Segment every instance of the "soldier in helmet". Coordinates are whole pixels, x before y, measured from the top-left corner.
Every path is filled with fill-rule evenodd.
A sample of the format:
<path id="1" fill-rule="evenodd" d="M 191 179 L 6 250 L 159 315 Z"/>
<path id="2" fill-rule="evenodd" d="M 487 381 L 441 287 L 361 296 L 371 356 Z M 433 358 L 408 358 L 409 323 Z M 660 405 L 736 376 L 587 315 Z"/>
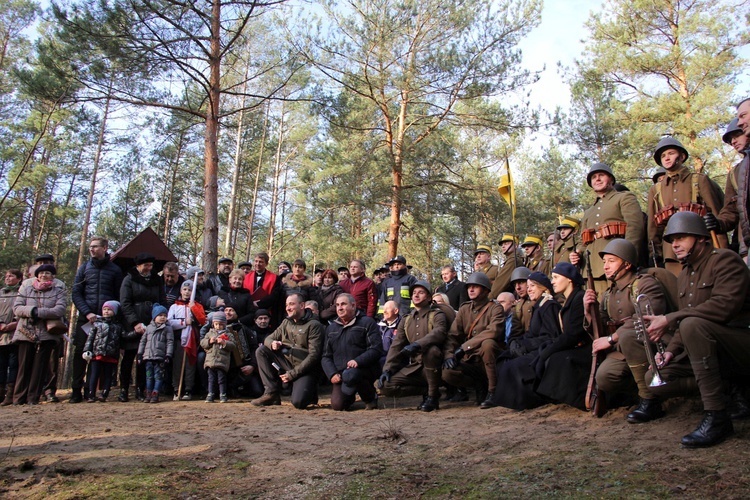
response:
<path id="1" fill-rule="evenodd" d="M 675 333 L 663 356 L 657 355 L 656 362 L 668 366 L 683 349 L 689 357 L 704 407 L 704 418 L 696 430 L 682 438 L 682 445 L 689 448 L 713 446 L 733 434 L 733 426 L 724 396 L 726 383 L 721 376 L 727 367 L 726 362 L 746 369 L 750 364 L 750 296 L 747 292 L 750 286 L 750 271 L 738 255 L 730 250 L 713 248 L 703 219 L 697 214 L 688 211 L 675 213 L 668 222 L 664 232 L 664 240 L 671 244 L 673 252 L 683 267 L 678 279 L 678 310 L 660 316 L 647 316 L 649 337 L 655 342 L 660 341 L 669 332 Z"/>
<path id="2" fill-rule="evenodd" d="M 593 258 L 606 247 L 609 239 L 623 237 L 639 248 L 644 232 L 642 213 L 636 196 L 629 191 L 619 192 L 614 189 L 616 178 L 609 166 L 602 163 L 595 163 L 590 167 L 587 177 L 587 182 L 596 194 L 597 198 L 593 205 L 585 211 L 581 222 L 584 253 L 580 250 L 570 253 L 570 263 L 576 266 L 582 267 L 582 259 L 588 250 Z M 600 259 L 592 258 L 591 265 L 595 286 L 597 293 L 601 294 L 609 288 Z M 621 224 L 612 224 L 625 222 L 624 234 L 621 234 L 622 230 Z"/>
<path id="3" fill-rule="evenodd" d="M 667 174 L 649 189 L 647 213 L 648 229 L 648 240 L 653 243 L 658 258 L 663 260 L 666 268 L 676 276 L 680 273 L 681 267 L 669 244 L 663 241 L 662 234 L 670 213 L 680 209 L 680 204 L 693 203 L 704 206 L 714 214 L 718 214 L 723 206 L 723 192 L 706 174 L 692 172 L 684 163 L 689 157 L 688 152 L 678 140 L 672 137 L 665 137 L 657 144 L 654 156 L 655 163 L 666 170 Z M 722 236 L 721 246 L 726 247 L 726 238 Z"/>
<path id="4" fill-rule="evenodd" d="M 415 308 L 399 322 L 397 332 L 389 349 L 378 384 L 382 395 L 397 397 L 422 394 L 424 398 L 418 409 L 427 412 L 439 409 L 440 385 L 441 381 L 440 368 L 442 361 L 442 346 L 445 342 L 448 326 L 445 315 L 439 307 L 432 304 L 430 284 L 423 280 L 418 280 L 410 286 L 411 300 Z"/>
<path id="5" fill-rule="evenodd" d="M 504 234 L 498 242 L 504 256 L 504 261 L 498 271 L 497 276 L 494 280 L 491 280 L 492 286 L 489 296 L 492 300 L 496 299 L 501 292 L 508 291 L 512 291 L 512 287 L 510 282 L 510 278 L 513 270 L 522 264 L 523 258 L 518 252 L 517 246 L 518 240 L 514 235 L 508 234 Z"/>
<path id="6" fill-rule="evenodd" d="M 519 267 L 513 270 L 511 277 L 511 282 L 514 288 L 517 299 L 514 308 L 514 320 L 517 320 L 513 330 L 512 337 L 522 336 L 528 330 L 530 326 L 533 307 L 536 302 L 529 297 L 527 286 L 527 281 L 532 271 L 525 267 Z"/>
<path id="7" fill-rule="evenodd" d="M 549 260 L 544 258 L 543 245 L 543 240 L 541 236 L 533 235 L 528 235 L 524 240 L 521 247 L 525 254 L 524 262 L 524 266 L 528 268 L 532 271 L 539 271 L 548 275 L 550 270 Z"/>
<path id="8" fill-rule="evenodd" d="M 560 262 L 570 262 L 570 254 L 576 252 L 578 243 L 576 237 L 580 224 L 580 220 L 569 215 L 562 220 L 556 229 L 559 236 L 556 240 L 552 255 L 552 261 L 555 265 Z"/>
<path id="9" fill-rule="evenodd" d="M 495 406 L 492 400 L 496 386 L 496 359 L 505 347 L 505 313 L 502 305 L 489 299 L 491 287 L 490 281 L 484 273 L 476 272 L 467 279 L 467 289 L 470 300 L 461 306 L 451 327 L 444 350 L 443 377 L 446 383 L 459 387 L 475 387 L 477 395 L 477 402 L 483 409 Z"/>
<path id="10" fill-rule="evenodd" d="M 668 310 L 668 299 L 663 285 L 650 274 L 637 274 L 637 252 L 632 243 L 623 239 L 612 239 L 599 255 L 603 263 L 605 274 L 612 284 L 603 296 L 600 309 L 602 322 L 608 332 L 593 342 L 593 355 L 605 351 L 606 357 L 597 369 L 596 378 L 598 388 L 604 391 L 611 403 L 617 393 L 631 393 L 635 382 L 640 400 L 637 408 L 626 416 L 630 423 L 641 423 L 660 418 L 663 414 L 660 399 L 654 394 L 646 380 L 646 374 L 649 366 L 643 340 L 637 336 L 634 324 L 637 297 L 642 294 L 647 297 L 655 314 L 665 314 Z M 584 296 L 584 304 L 587 321 L 590 325 L 589 307 L 598 302 L 594 290 L 587 290 Z M 680 366 L 689 372 L 690 368 L 683 363 L 674 363 L 673 367 Z M 671 275 L 662 270 L 668 278 L 674 279 Z M 669 341 L 670 335 L 664 338 L 662 342 Z M 666 371 L 661 377 L 667 377 Z"/>
<path id="11" fill-rule="evenodd" d="M 719 233 L 726 233 L 734 229 L 739 245 L 739 254 L 747 261 L 748 247 L 742 232 L 748 230 L 747 210 L 740 210 L 738 191 L 740 179 L 745 179 L 747 171 L 746 163 L 742 160 L 733 167 L 726 179 L 724 205 L 717 217 L 712 213 L 707 213 L 704 217 L 708 231 L 713 230 Z M 744 134 L 738 123 L 738 118 L 734 118 L 729 124 L 722 138 L 723 142 L 733 147 L 740 156 L 744 158 L 750 145 L 750 137 Z"/>

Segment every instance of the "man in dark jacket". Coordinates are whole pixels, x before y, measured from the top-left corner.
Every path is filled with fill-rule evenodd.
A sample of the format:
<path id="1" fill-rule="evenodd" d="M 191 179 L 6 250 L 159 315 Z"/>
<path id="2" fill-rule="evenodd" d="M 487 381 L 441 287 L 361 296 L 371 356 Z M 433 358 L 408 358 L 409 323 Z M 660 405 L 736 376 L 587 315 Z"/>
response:
<path id="1" fill-rule="evenodd" d="M 128 392 L 133 364 L 137 353 L 140 339 L 152 319 L 153 304 L 162 304 L 166 302 L 164 287 L 162 281 L 153 268 L 155 257 L 149 253 L 139 253 L 134 259 L 136 266 L 130 270 L 123 280 L 120 293 L 122 310 L 125 318 L 125 325 L 126 331 L 134 331 L 136 335 L 122 344 L 123 354 L 120 367 L 120 384 L 121 390 L 118 400 L 122 402 L 128 402 Z M 136 397 L 142 401 L 146 383 L 145 364 L 139 364 L 136 371 Z"/>
<path id="2" fill-rule="evenodd" d="M 317 387 L 325 333 L 321 324 L 312 318 L 311 313 L 305 309 L 304 298 L 299 294 L 295 293 L 288 296 L 286 300 L 286 309 L 287 317 L 275 331 L 265 339 L 264 344 L 259 347 L 256 352 L 258 367 L 265 391 L 261 397 L 250 402 L 256 406 L 281 405 L 280 392 L 282 384 L 292 384 L 291 402 L 296 409 L 304 409 L 318 400 Z"/>
<path id="3" fill-rule="evenodd" d="M 410 286 L 417 281 L 415 277 L 409 274 L 405 256 L 398 255 L 389 261 L 390 271 L 391 276 L 385 280 L 382 284 L 379 307 L 379 313 L 382 314 L 382 309 L 385 303 L 390 300 L 394 301 L 398 305 L 401 316 L 406 316 L 412 310 L 410 296 Z"/>
<path id="4" fill-rule="evenodd" d="M 366 409 L 377 409 L 377 395 L 373 384 L 380 372 L 379 359 L 383 352 L 380 332 L 375 321 L 357 310 L 356 300 L 351 294 L 343 293 L 336 298 L 335 304 L 338 318 L 328 325 L 326 339 L 323 352 L 322 365 L 326 375 L 333 385 L 331 397 L 331 408 L 337 411 L 348 410 L 354 402 L 357 392 L 366 405 Z"/>
<path id="5" fill-rule="evenodd" d="M 469 299 L 466 289 L 466 284 L 457 279 L 457 273 L 453 265 L 444 265 L 441 270 L 441 276 L 444 283 L 436 289 L 436 293 L 443 293 L 447 295 L 450 301 L 450 305 L 454 310 L 458 310 L 461 304 L 469 300 Z"/>
<path id="6" fill-rule="evenodd" d="M 74 345 L 72 373 L 72 393 L 69 403 L 80 403 L 83 399 L 82 391 L 86 364 L 82 357 L 84 346 L 87 339 L 87 334 L 82 328 L 87 322 L 90 326 L 102 312 L 102 305 L 109 300 L 119 301 L 121 284 L 123 279 L 122 272 L 118 266 L 110 261 L 108 252 L 108 239 L 101 237 L 93 237 L 89 246 L 90 260 L 81 265 L 76 274 L 72 290 L 72 300 L 79 313 L 73 339 Z"/>
<path id="7" fill-rule="evenodd" d="M 258 347 L 258 339 L 255 331 L 241 323 L 237 312 L 233 306 L 225 306 L 224 310 L 227 320 L 227 331 L 235 345 L 231 365 L 228 374 L 229 385 L 234 393 L 255 398 L 263 394 L 263 386 L 257 368 L 256 351 Z"/>

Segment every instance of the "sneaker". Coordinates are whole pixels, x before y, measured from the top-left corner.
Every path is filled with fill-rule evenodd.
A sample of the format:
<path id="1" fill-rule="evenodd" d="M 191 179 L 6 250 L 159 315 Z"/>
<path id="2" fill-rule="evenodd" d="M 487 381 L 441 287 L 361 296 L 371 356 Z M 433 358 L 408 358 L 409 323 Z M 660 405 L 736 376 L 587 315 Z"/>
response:
<path id="1" fill-rule="evenodd" d="M 173 401 L 179 401 L 181 399 L 178 394 L 175 394 L 173 397 Z"/>
<path id="2" fill-rule="evenodd" d="M 260 397 L 251 401 L 251 404 L 255 406 L 262 406 L 281 405 L 281 400 L 279 393 L 265 393 Z"/>
<path id="3" fill-rule="evenodd" d="M 59 403 L 60 401 L 55 394 L 50 393 L 46 393 L 44 396 L 44 400 L 49 403 Z"/>
<path id="4" fill-rule="evenodd" d="M 181 399 L 184 401 L 188 401 L 192 399 L 192 394 L 188 391 L 186 391 L 183 395 Z"/>
<path id="5" fill-rule="evenodd" d="M 153 403 L 159 403 L 159 393 L 158 391 L 154 391 L 151 393 L 150 402 Z"/>
<path id="6" fill-rule="evenodd" d="M 99 400 L 95 397 L 90 397 L 85 401 L 88 403 L 94 403 L 98 401 Z"/>
<path id="7" fill-rule="evenodd" d="M 213 393 L 208 393 L 208 394 L 205 401 L 207 403 L 213 403 L 215 402 Z"/>
<path id="8" fill-rule="evenodd" d="M 228 401 L 227 393 L 226 395 L 225 393 L 220 395 L 220 403 L 227 403 Z"/>

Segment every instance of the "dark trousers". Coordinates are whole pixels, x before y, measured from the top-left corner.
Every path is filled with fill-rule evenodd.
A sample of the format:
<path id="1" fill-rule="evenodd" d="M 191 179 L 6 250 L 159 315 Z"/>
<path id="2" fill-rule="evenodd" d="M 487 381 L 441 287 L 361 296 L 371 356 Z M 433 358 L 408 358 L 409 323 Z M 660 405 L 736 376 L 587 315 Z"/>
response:
<path id="1" fill-rule="evenodd" d="M 17 346 L 14 344 L 8 344 L 10 345 L 0 346 L 0 385 L 11 384 L 15 383 L 18 370 Z"/>
<path id="2" fill-rule="evenodd" d="M 356 399 L 356 393 L 359 393 L 360 397 L 364 402 L 369 403 L 376 399 L 377 394 L 374 385 L 375 377 L 365 376 L 360 376 L 356 382 L 352 380 L 347 383 L 332 384 L 331 403 L 331 408 L 336 411 L 343 411 L 349 409 Z"/>
<path id="3" fill-rule="evenodd" d="M 385 383 L 380 392 L 385 396 L 392 397 L 401 397 L 427 394 L 432 397 L 439 398 L 441 380 L 440 369 L 443 357 L 441 349 L 433 345 L 421 354 L 421 365 L 410 364 L 393 374 L 390 381 Z"/>
<path id="4" fill-rule="evenodd" d="M 42 394 L 55 394 L 57 389 L 58 372 L 59 368 L 62 346 L 64 345 L 62 340 L 58 341 L 54 351 L 50 357 L 48 371 L 44 378 L 44 383 L 42 389 Z"/>
<path id="5" fill-rule="evenodd" d="M 275 361 L 285 372 L 293 369 L 292 364 L 282 355 L 280 351 L 274 351 L 262 344 L 256 351 L 256 357 L 260 376 L 267 394 L 279 394 L 282 386 L 282 382 L 279 376 L 279 372 L 272 365 Z M 303 409 L 312 404 L 318 403 L 318 394 L 317 389 L 318 385 L 319 371 L 313 370 L 312 372 L 301 376 L 293 381 L 292 386 L 291 402 L 297 409 Z"/>
<path id="6" fill-rule="evenodd" d="M 257 369 L 251 375 L 244 375 L 239 368 L 233 368 L 228 374 L 229 385 L 238 395 L 255 398 L 263 394 L 264 388 Z"/>
<path id="7" fill-rule="evenodd" d="M 38 402 L 42 387 L 43 379 L 48 369 L 50 357 L 55 350 L 57 342 L 56 340 L 48 340 L 37 344 L 30 342 L 18 342 L 18 373 L 14 391 L 14 396 L 13 400 L 14 404 L 24 404 L 28 402 Z"/>
<path id="8" fill-rule="evenodd" d="M 121 390 L 128 390 L 131 382 L 133 366 L 137 353 L 137 348 L 135 349 L 127 349 L 122 351 L 122 356 L 120 364 L 120 386 Z M 146 375 L 145 364 L 142 363 L 136 367 L 136 387 L 142 391 L 145 390 L 146 382 Z"/>
<path id="9" fill-rule="evenodd" d="M 464 360 L 453 370 L 443 370 L 442 378 L 447 383 L 459 387 L 476 387 L 478 386 L 487 387 L 489 391 L 494 393 L 496 385 L 496 360 L 502 351 L 496 341 L 490 339 L 482 342 L 476 354 Z"/>
<path id="10" fill-rule="evenodd" d="M 219 368 L 210 368 L 210 367 L 206 369 L 208 378 L 207 386 L 207 390 L 209 394 L 216 394 L 216 390 L 218 387 L 218 394 L 227 394 L 226 372 Z"/>
<path id="11" fill-rule="evenodd" d="M 117 368 L 117 364 L 98 360 L 92 360 L 90 363 L 90 374 L 88 379 L 89 397 L 94 397 L 98 386 L 102 392 L 102 396 L 106 398 L 109 393 L 113 380 L 113 376 Z"/>
<path id="12" fill-rule="evenodd" d="M 71 386 L 73 390 L 81 390 L 84 386 L 84 377 L 86 373 L 87 365 L 86 361 L 82 357 L 87 337 L 86 333 L 80 327 L 88 322 L 85 317 L 81 318 L 79 314 L 79 320 L 77 321 L 73 336 L 73 343 L 74 347 L 72 355 L 72 379 Z"/>

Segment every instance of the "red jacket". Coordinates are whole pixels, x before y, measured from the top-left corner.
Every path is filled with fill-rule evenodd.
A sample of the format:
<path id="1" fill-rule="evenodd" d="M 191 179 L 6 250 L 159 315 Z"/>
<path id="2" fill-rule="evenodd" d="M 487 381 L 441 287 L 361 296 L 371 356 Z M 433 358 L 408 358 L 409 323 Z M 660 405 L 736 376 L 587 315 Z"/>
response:
<path id="1" fill-rule="evenodd" d="M 353 281 L 350 279 L 345 279 L 339 283 L 344 292 L 353 295 L 356 301 L 356 305 L 358 310 L 364 311 L 367 316 L 374 318 L 377 311 L 377 296 L 375 282 L 365 276 L 363 276 Z"/>

